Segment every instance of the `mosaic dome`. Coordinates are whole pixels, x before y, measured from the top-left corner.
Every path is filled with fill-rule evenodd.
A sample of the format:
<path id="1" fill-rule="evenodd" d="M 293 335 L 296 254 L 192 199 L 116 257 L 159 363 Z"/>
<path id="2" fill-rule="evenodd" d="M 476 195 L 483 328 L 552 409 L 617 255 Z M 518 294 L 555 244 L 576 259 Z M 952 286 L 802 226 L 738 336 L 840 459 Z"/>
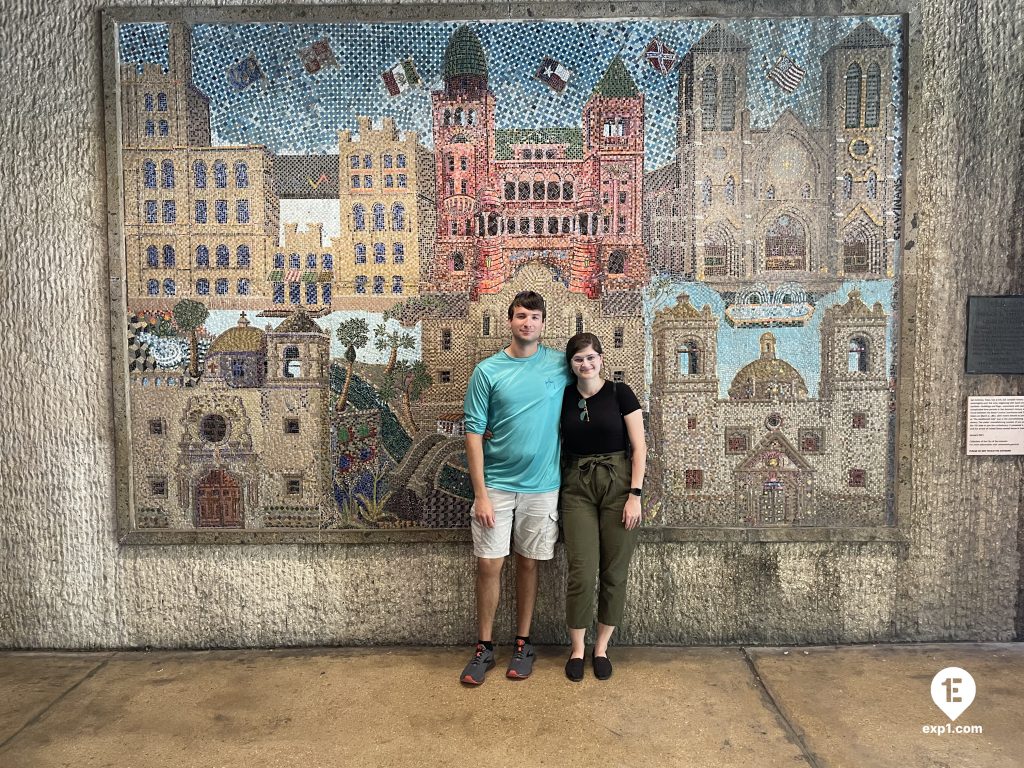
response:
<path id="1" fill-rule="evenodd" d="M 444 75 L 445 79 L 466 75 L 486 77 L 487 73 L 486 57 L 478 37 L 468 26 L 462 26 L 455 31 L 449 41 L 444 54 Z"/>
<path id="2" fill-rule="evenodd" d="M 806 399 L 808 394 L 807 388 L 801 375 L 792 365 L 775 357 L 775 336 L 769 332 L 760 337 L 761 353 L 760 358 L 746 365 L 736 374 L 729 388 L 729 399 L 736 400 L 795 399 Z"/>
<path id="3" fill-rule="evenodd" d="M 266 351 L 266 338 L 264 332 L 250 326 L 248 319 L 243 311 L 237 326 L 230 328 L 219 335 L 212 343 L 208 351 L 210 355 L 219 353 L 258 352 Z"/>

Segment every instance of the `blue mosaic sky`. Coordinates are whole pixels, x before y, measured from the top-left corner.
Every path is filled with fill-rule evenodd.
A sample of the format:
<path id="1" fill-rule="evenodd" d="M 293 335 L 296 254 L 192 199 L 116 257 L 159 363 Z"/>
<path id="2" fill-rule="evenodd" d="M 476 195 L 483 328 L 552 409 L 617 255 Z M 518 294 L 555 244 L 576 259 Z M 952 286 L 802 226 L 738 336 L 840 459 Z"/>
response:
<path id="1" fill-rule="evenodd" d="M 193 63 L 195 84 L 210 97 L 214 144 L 264 144 L 276 153 L 337 153 L 336 131 L 356 128 L 356 115 L 393 116 L 401 129 L 418 131 L 424 144 L 431 147 L 429 90 L 440 87 L 444 48 L 457 23 L 425 23 L 308 25 L 300 24 L 199 25 L 194 28 Z M 578 126 L 582 107 L 612 58 L 619 53 L 646 98 L 647 169 L 657 168 L 672 158 L 678 74 L 661 75 L 642 60 L 643 49 L 656 36 L 682 55 L 712 26 L 712 21 L 625 21 L 605 22 L 471 22 L 487 56 L 491 88 L 497 98 L 496 127 Z M 819 123 L 822 84 L 820 56 L 863 21 L 869 21 L 893 43 L 896 105 L 900 110 L 901 19 L 896 16 L 734 20 L 726 26 L 751 46 L 748 61 L 748 98 L 754 127 L 768 127 L 788 107 L 809 124 Z M 163 24 L 125 24 L 119 30 L 121 62 L 167 64 L 167 27 Z M 385 90 L 380 73 L 410 55 L 425 85 L 391 99 Z M 766 62 L 783 53 L 793 57 L 808 74 L 792 95 L 765 79 Z M 306 74 L 296 51 L 327 36 L 340 66 Z M 574 73 L 565 92 L 559 96 L 532 76 L 545 56 L 553 57 Z M 266 78 L 239 92 L 228 83 L 227 69 L 254 53 Z"/>

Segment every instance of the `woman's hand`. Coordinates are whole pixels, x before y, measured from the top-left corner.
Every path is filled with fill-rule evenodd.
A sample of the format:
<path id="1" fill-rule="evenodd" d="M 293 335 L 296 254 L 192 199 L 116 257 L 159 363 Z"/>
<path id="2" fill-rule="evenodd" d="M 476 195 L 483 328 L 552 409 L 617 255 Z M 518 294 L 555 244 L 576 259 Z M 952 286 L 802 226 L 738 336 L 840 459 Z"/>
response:
<path id="1" fill-rule="evenodd" d="M 640 525 L 642 513 L 640 497 L 630 494 L 625 504 L 622 519 L 625 528 L 628 530 L 634 529 Z"/>

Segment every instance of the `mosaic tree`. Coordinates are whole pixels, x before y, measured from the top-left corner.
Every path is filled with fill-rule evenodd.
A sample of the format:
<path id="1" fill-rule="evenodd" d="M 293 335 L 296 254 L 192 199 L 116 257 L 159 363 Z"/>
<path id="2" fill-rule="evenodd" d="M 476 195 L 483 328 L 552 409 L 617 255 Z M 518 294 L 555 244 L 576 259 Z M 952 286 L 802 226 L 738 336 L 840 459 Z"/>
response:
<path id="1" fill-rule="evenodd" d="M 365 320 L 361 318 L 354 318 L 342 322 L 336 331 L 339 341 L 346 346 L 345 357 L 347 362 L 345 382 L 337 403 L 336 410 L 340 412 L 345 409 L 349 390 L 353 374 L 354 364 L 357 357 L 357 349 L 364 347 L 369 342 L 369 328 Z"/>
<path id="2" fill-rule="evenodd" d="M 399 349 L 410 350 L 415 349 L 415 339 L 410 333 L 399 331 L 388 332 L 384 324 L 380 324 L 374 329 L 375 341 L 375 347 L 379 352 L 390 348 L 390 355 L 384 371 L 385 376 L 390 376 L 395 369 Z"/>
<path id="3" fill-rule="evenodd" d="M 210 312 L 202 303 L 188 299 L 183 299 L 173 306 L 173 316 L 178 327 L 181 331 L 190 333 L 190 359 L 189 374 L 194 378 L 198 378 L 198 338 L 197 331 L 204 324 Z"/>

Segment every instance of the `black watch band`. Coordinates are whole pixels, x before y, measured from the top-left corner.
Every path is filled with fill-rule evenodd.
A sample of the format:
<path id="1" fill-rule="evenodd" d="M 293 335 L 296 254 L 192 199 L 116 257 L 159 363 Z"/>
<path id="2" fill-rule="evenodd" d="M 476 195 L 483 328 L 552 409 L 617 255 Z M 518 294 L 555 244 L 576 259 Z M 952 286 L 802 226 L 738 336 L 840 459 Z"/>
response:
<path id="1" fill-rule="evenodd" d="M 630 488 L 629 493 L 635 496 L 640 497 L 642 496 L 642 489 L 640 488 Z"/>

